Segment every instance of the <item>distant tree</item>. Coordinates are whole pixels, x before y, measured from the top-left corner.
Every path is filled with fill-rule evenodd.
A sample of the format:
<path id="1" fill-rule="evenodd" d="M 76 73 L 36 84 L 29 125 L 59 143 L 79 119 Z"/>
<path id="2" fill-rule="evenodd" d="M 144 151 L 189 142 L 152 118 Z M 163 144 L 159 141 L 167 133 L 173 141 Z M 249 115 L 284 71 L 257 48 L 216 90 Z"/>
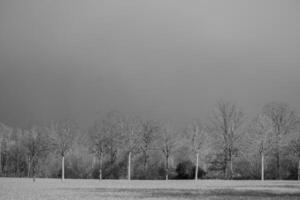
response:
<path id="1" fill-rule="evenodd" d="M 29 159 L 28 161 L 31 168 L 29 167 L 29 171 L 31 169 L 32 173 L 33 181 L 35 181 L 37 169 L 38 169 L 40 159 L 41 159 L 50 151 L 49 138 L 45 129 L 41 128 L 42 127 L 33 126 L 30 130 L 25 132 L 24 140 L 23 143 L 28 155 Z"/>
<path id="2" fill-rule="evenodd" d="M 198 178 L 199 162 L 199 157 L 200 151 L 205 141 L 205 133 L 203 125 L 199 124 L 201 123 L 195 123 L 195 122 L 191 124 L 187 127 L 188 141 L 189 139 L 188 143 L 191 147 L 194 154 L 195 152 L 196 156 L 196 160 L 195 175 L 195 180 L 199 179 Z"/>
<path id="3" fill-rule="evenodd" d="M 13 140 L 12 142 L 11 137 L 13 132 L 13 128 L 3 124 L 0 124 L 0 163 L 0 175 L 1 173 L 4 174 L 6 176 L 8 175 L 8 171 L 9 171 L 8 167 L 9 163 L 9 156 L 10 150 L 13 145 Z"/>
<path id="4" fill-rule="evenodd" d="M 89 130 L 89 134 L 92 145 L 92 147 L 91 149 L 95 156 L 98 158 L 99 162 L 99 180 L 102 180 L 103 175 L 102 174 L 103 160 L 106 150 L 106 143 L 108 139 L 108 134 L 107 129 L 103 124 L 101 120 L 97 120 L 96 122 L 95 120 L 93 127 Z"/>
<path id="5" fill-rule="evenodd" d="M 141 139 L 142 125 L 140 119 L 136 117 L 132 118 L 128 118 L 124 120 L 122 135 L 123 145 L 124 143 L 125 148 L 128 153 L 128 159 L 127 172 L 127 176 L 128 180 L 131 180 L 131 160 L 132 154 L 138 153 L 139 151 L 140 143 Z"/>
<path id="6" fill-rule="evenodd" d="M 298 122 L 297 126 L 297 130 L 291 135 L 290 140 L 288 147 L 288 151 L 291 152 L 296 156 L 297 160 L 297 178 L 299 182 L 300 180 L 300 123 Z"/>
<path id="7" fill-rule="evenodd" d="M 108 173 L 110 178 L 117 178 L 118 174 L 119 174 L 118 170 L 119 170 L 118 166 L 116 166 L 117 156 L 120 149 L 121 143 L 123 142 L 121 139 L 122 131 L 124 131 L 124 118 L 122 114 L 118 112 L 112 111 L 108 113 L 107 114 L 102 121 L 103 130 L 106 136 L 107 136 L 106 141 L 105 150 L 105 154 L 107 154 L 108 158 L 108 163 L 105 165 L 109 167 Z"/>
<path id="8" fill-rule="evenodd" d="M 226 179 L 232 179 L 233 175 L 233 156 L 237 150 L 236 141 L 240 138 L 241 134 L 240 130 L 244 120 L 244 114 L 242 110 L 236 105 L 231 103 L 220 100 L 217 104 L 216 108 L 213 113 L 213 117 L 211 119 L 212 124 L 216 134 L 216 138 L 220 144 L 224 154 L 224 173 Z"/>
<path id="9" fill-rule="evenodd" d="M 12 165 L 13 168 L 11 169 L 13 174 L 17 177 L 20 176 L 21 171 L 20 168 L 23 163 L 26 162 L 25 159 L 26 157 L 25 150 L 22 144 L 22 138 L 24 137 L 23 132 L 23 130 L 16 128 L 15 127 L 12 135 L 11 138 L 12 141 L 11 142 L 10 154 Z"/>
<path id="10" fill-rule="evenodd" d="M 79 128 L 76 122 L 72 120 L 67 119 L 65 120 L 57 121 L 52 123 L 51 126 L 52 136 L 54 148 L 55 148 L 57 153 L 61 156 L 61 169 L 62 171 L 61 180 L 64 181 L 65 175 L 65 157 L 67 153 L 71 150 L 72 146 L 72 145 L 77 134 L 78 134 Z"/>
<path id="11" fill-rule="evenodd" d="M 168 123 L 163 125 L 160 132 L 160 136 L 158 139 L 158 144 L 160 149 L 164 156 L 165 162 L 165 179 L 168 180 L 169 178 L 169 159 L 170 157 L 174 152 L 178 146 L 180 142 L 180 140 L 178 137 L 178 132 L 171 126 L 172 125 Z"/>
<path id="12" fill-rule="evenodd" d="M 276 177 L 277 179 L 281 179 L 281 175 L 280 170 L 281 169 L 280 162 L 280 147 L 281 137 L 288 134 L 293 130 L 296 128 L 297 122 L 297 118 L 295 112 L 290 108 L 288 104 L 284 103 L 271 102 L 271 103 L 266 104 L 263 108 L 263 113 L 271 120 L 272 124 L 273 132 L 275 136 L 275 149 L 276 169 Z"/>
<path id="13" fill-rule="evenodd" d="M 252 121 L 251 126 L 252 136 L 251 141 L 253 142 L 253 146 L 259 149 L 258 150 L 258 151 L 261 157 L 261 180 L 264 180 L 264 170 L 265 154 L 268 147 L 269 149 L 270 145 L 270 139 L 272 132 L 272 123 L 271 121 L 268 117 L 263 114 L 260 114 Z"/>
<path id="14" fill-rule="evenodd" d="M 156 149 L 153 144 L 157 136 L 157 134 L 159 130 L 159 126 L 157 122 L 149 120 L 145 120 L 147 121 L 142 122 L 142 127 L 140 138 L 140 143 L 139 148 L 142 154 L 143 162 L 143 174 L 144 178 L 147 178 L 147 171 L 149 163 L 149 157 L 150 151 L 155 150 L 157 150 Z"/>

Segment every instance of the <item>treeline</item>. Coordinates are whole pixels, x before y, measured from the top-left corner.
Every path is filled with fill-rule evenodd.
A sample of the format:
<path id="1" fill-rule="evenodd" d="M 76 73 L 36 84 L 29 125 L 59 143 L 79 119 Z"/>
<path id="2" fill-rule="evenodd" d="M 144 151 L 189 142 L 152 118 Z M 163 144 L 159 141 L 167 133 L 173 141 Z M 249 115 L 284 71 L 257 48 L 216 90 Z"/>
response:
<path id="1" fill-rule="evenodd" d="M 34 177 L 69 178 L 126 179 L 196 179 L 200 178 L 217 179 L 300 179 L 300 121 L 296 113 L 288 104 L 275 102 L 266 104 L 254 119 L 248 119 L 242 109 L 232 102 L 219 101 L 206 122 L 192 121 L 183 125 L 128 116 L 118 112 L 110 112 L 96 120 L 88 131 L 82 131 L 76 122 L 70 119 L 54 121 L 41 125 L 33 125 L 27 129 L 13 128 L 0 123 L 0 175 L 14 177 Z"/>

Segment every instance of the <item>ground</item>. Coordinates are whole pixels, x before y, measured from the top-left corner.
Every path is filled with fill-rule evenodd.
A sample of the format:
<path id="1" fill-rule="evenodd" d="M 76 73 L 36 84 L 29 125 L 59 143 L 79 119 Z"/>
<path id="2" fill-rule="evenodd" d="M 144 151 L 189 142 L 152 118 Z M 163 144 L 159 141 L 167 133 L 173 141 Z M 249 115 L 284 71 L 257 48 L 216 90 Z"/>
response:
<path id="1" fill-rule="evenodd" d="M 196 181 L 192 180 L 147 181 L 133 180 L 135 181 L 119 180 L 105 180 L 101 181 L 97 180 L 66 180 L 62 182 L 58 179 L 37 179 L 35 183 L 31 179 L 23 178 L 0 178 L 0 200 L 72 200 L 85 199 L 89 200 L 100 199 L 145 199 L 157 200 L 168 199 L 210 199 L 217 200 L 226 199 L 230 200 L 245 199 L 257 199 L 261 200 L 270 199 L 300 199 L 300 182 L 296 181 L 234 181 L 212 180 L 200 180 Z"/>

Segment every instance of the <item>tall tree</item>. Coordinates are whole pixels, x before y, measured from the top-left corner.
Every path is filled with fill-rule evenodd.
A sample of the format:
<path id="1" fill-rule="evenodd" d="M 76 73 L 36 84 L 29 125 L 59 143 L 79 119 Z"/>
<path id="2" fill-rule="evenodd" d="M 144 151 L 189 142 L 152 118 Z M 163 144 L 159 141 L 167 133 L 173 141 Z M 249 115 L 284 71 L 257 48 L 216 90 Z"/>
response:
<path id="1" fill-rule="evenodd" d="M 144 178 L 147 178 L 148 175 L 147 172 L 149 161 L 149 157 L 150 151 L 154 150 L 155 148 L 153 145 L 154 142 L 156 137 L 159 130 L 159 126 L 157 123 L 157 122 L 151 120 L 147 120 L 143 122 L 142 123 L 142 130 L 140 138 L 141 139 L 139 147 L 142 154 L 143 160 L 143 170 Z"/>
<path id="2" fill-rule="evenodd" d="M 65 158 L 66 154 L 70 151 L 75 138 L 78 134 L 79 129 L 77 124 L 75 121 L 68 119 L 64 120 L 60 120 L 62 121 L 53 122 L 51 125 L 51 129 L 53 138 L 53 143 L 57 152 L 61 157 L 61 169 L 62 173 L 61 176 L 61 180 L 64 181 L 65 175 Z"/>
<path id="3" fill-rule="evenodd" d="M 124 117 L 121 113 L 114 111 L 110 111 L 112 112 L 107 113 L 103 120 L 102 119 L 102 124 L 104 132 L 107 137 L 106 142 L 106 146 L 105 150 L 108 157 L 108 163 L 110 167 L 110 174 L 111 178 L 115 178 L 118 177 L 117 172 L 114 168 L 114 166 L 117 160 L 118 153 L 120 149 L 121 143 L 123 142 L 121 139 L 122 132 L 124 129 Z"/>
<path id="4" fill-rule="evenodd" d="M 13 162 L 14 168 L 14 173 L 16 177 L 19 177 L 20 175 L 20 167 L 22 163 L 22 159 L 24 162 L 24 158 L 27 156 L 24 154 L 25 151 L 22 145 L 23 132 L 21 129 L 15 128 L 12 135 L 12 146 L 10 152 L 11 161 Z"/>
<path id="5" fill-rule="evenodd" d="M 195 180 L 199 179 L 198 178 L 199 161 L 199 157 L 200 151 L 205 141 L 205 132 L 204 127 L 202 124 L 194 122 L 194 123 L 189 124 L 189 125 L 187 128 L 188 138 L 188 142 L 193 152 L 196 156 L 196 161 L 195 176 Z"/>
<path id="6" fill-rule="evenodd" d="M 241 108 L 240 108 L 235 104 L 221 100 L 218 101 L 215 109 L 213 113 L 213 117 L 211 119 L 212 124 L 215 130 L 216 136 L 222 148 L 224 156 L 224 173 L 226 179 L 232 179 L 233 173 L 233 155 L 237 150 L 236 141 L 240 138 L 241 134 L 240 129 L 243 123 L 244 119 L 244 114 Z"/>
<path id="7" fill-rule="evenodd" d="M 136 117 L 129 117 L 125 119 L 123 127 L 122 136 L 126 151 L 128 152 L 128 159 L 127 172 L 127 176 L 128 180 L 131 180 L 131 171 L 132 171 L 131 167 L 132 155 L 139 152 L 141 137 L 142 128 L 140 119 Z"/>
<path id="8" fill-rule="evenodd" d="M 102 176 L 102 171 L 103 161 L 106 150 L 106 144 L 108 137 L 107 129 L 106 128 L 103 124 L 101 120 L 97 120 L 96 122 L 95 120 L 93 127 L 89 130 L 89 134 L 91 141 L 92 145 L 92 149 L 91 149 L 95 156 L 98 158 L 99 162 L 99 180 L 102 180 L 103 174 Z"/>
<path id="9" fill-rule="evenodd" d="M 33 181 L 35 181 L 36 175 L 36 173 L 38 169 L 40 159 L 44 157 L 50 151 L 49 138 L 47 133 L 45 129 L 41 128 L 42 127 L 33 126 L 30 130 L 25 132 L 24 140 L 23 143 L 27 151 L 28 157 L 30 158 L 29 161 L 30 162 L 29 166 L 31 166 Z"/>
<path id="10" fill-rule="evenodd" d="M 260 155 L 261 159 L 261 180 L 264 180 L 264 172 L 265 166 L 264 168 L 265 159 L 265 155 L 267 150 L 270 146 L 271 140 L 270 142 L 270 138 L 272 133 L 272 123 L 270 119 L 266 116 L 264 114 L 260 114 L 252 121 L 251 126 L 251 130 L 253 134 L 250 136 L 252 136 L 251 141 L 253 141 L 253 146 L 258 148 L 258 151 Z"/>
<path id="11" fill-rule="evenodd" d="M 13 128 L 3 124 L 0 124 L 0 160 L 1 158 L 0 165 L 0 172 L 2 173 L 6 176 L 8 172 L 9 162 L 8 164 L 9 158 L 9 153 L 12 146 L 13 146 L 11 138 L 13 132 Z"/>
<path id="12" fill-rule="evenodd" d="M 297 118 L 295 112 L 291 109 L 289 105 L 285 103 L 272 102 L 267 104 L 263 107 L 263 113 L 271 120 L 273 129 L 273 132 L 275 136 L 275 148 L 276 170 L 276 177 L 277 179 L 281 179 L 281 175 L 280 156 L 280 147 L 281 137 L 288 134 L 293 130 L 296 128 L 297 122 Z"/>
<path id="13" fill-rule="evenodd" d="M 299 182 L 300 180 L 300 120 L 298 116 L 297 128 L 296 131 L 295 130 L 292 134 L 291 132 L 288 143 L 288 147 L 287 149 L 288 151 L 293 153 L 297 160 L 296 159 L 297 165 L 297 169 L 298 167 L 297 174 L 297 178 Z"/>
<path id="14" fill-rule="evenodd" d="M 172 125 L 168 123 L 164 125 L 163 125 L 160 132 L 160 136 L 158 139 L 158 141 L 159 147 L 164 156 L 165 162 L 165 179 L 168 180 L 169 178 L 169 159 L 172 154 L 176 149 L 176 148 L 178 145 L 179 144 L 178 133 Z"/>
<path id="15" fill-rule="evenodd" d="M 297 158 L 297 159 L 298 167 L 297 165 L 298 170 L 297 173 L 298 181 L 300 181 L 300 136 L 299 131 L 296 137 L 293 137 L 295 138 L 291 141 L 290 146 L 290 148 Z"/>

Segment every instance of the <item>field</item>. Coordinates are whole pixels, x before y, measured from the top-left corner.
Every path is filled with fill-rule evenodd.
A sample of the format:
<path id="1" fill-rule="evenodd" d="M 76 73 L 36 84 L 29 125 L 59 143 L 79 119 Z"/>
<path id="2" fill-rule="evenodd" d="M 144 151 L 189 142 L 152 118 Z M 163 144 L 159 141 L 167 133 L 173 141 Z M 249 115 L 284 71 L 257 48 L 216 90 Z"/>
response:
<path id="1" fill-rule="evenodd" d="M 217 200 L 226 199 L 230 200 L 243 199 L 300 199 L 300 182 L 294 181 L 233 181 L 211 180 L 200 180 L 196 182 L 192 180 L 184 181 L 179 180 L 159 181 L 139 181 L 135 180 L 131 181 L 123 180 L 105 180 L 101 181 L 95 180 L 66 180 L 63 182 L 57 179 L 37 179 L 35 183 L 31 179 L 5 178 L 0 178 L 0 200 L 69 200 L 86 199 L 90 200 L 99 199 L 149 199 L 153 200 L 172 199 L 210 199 Z"/>

